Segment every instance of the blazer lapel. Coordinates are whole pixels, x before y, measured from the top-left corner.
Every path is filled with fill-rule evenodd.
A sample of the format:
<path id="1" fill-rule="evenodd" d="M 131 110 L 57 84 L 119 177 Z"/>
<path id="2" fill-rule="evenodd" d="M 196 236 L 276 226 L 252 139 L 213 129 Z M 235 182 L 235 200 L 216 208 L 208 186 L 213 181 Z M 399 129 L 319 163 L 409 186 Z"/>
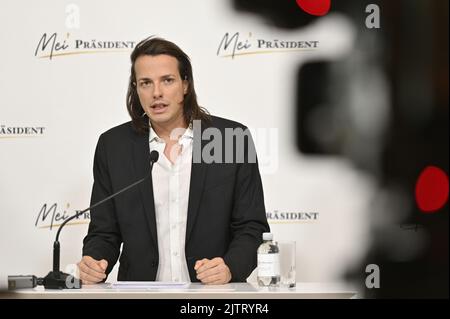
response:
<path id="1" fill-rule="evenodd" d="M 200 152 L 199 154 L 201 155 L 205 142 L 201 138 L 204 128 L 203 126 L 201 130 L 197 130 L 194 126 L 193 154 L 192 164 L 191 169 L 191 174 L 189 194 L 188 207 L 187 223 L 186 234 L 186 244 L 188 243 L 191 233 L 195 224 L 198 212 L 199 204 L 202 196 L 204 185 L 204 181 L 206 174 L 207 168 L 207 164 L 203 162 L 200 156 L 201 161 L 198 163 L 194 163 L 195 152 Z"/>
<path id="2" fill-rule="evenodd" d="M 136 180 L 140 179 L 149 174 L 150 170 L 150 165 L 149 156 L 150 152 L 149 145 L 149 136 L 147 134 L 143 136 L 137 136 L 135 139 L 133 149 L 133 158 L 135 167 L 136 177 L 135 175 Z M 152 176 L 150 178 L 138 185 L 141 193 L 145 214 L 151 233 L 152 238 L 157 246 L 157 235 L 155 211 L 153 188 L 152 181 Z"/>
<path id="3" fill-rule="evenodd" d="M 202 163 L 192 163 L 191 173 L 190 188 L 189 192 L 188 213 L 187 218 L 186 243 L 187 243 L 191 234 L 197 216 L 199 204 L 200 202 L 203 190 L 204 180 L 206 173 L 206 164 Z"/>

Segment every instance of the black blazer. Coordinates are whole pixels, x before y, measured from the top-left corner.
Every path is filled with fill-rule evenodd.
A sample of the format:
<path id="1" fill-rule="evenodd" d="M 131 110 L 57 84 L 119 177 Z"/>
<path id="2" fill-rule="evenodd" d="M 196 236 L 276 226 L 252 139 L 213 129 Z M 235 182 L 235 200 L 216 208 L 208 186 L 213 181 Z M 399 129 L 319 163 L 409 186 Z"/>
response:
<path id="1" fill-rule="evenodd" d="M 233 281 L 245 281 L 256 266 L 256 251 L 262 240 L 262 233 L 269 231 L 265 210 L 262 184 L 257 163 L 249 163 L 246 157 L 244 163 L 204 163 L 192 163 L 188 208 L 185 253 L 191 281 L 198 281 L 194 269 L 195 261 L 204 258 L 222 257 L 230 269 Z M 107 274 L 111 271 L 119 256 L 121 243 L 123 244 L 118 275 L 119 281 L 153 281 L 156 277 L 158 265 L 158 255 L 157 232 L 152 183 L 150 178 L 139 185 L 92 209 L 88 234 L 84 239 L 83 256 L 87 255 L 99 260 L 105 258 L 108 262 Z M 149 134 L 139 135 L 133 129 L 130 121 L 111 129 L 101 135 L 96 148 L 93 171 L 94 177 L 91 204 L 95 203 L 148 174 L 150 169 L 149 160 Z M 225 158 L 224 147 L 225 128 L 246 128 L 239 123 L 216 117 L 211 117 L 211 124 L 202 123 L 202 133 L 206 127 L 217 128 L 222 134 L 222 158 Z M 203 148 L 211 141 L 200 139 L 200 133 L 194 130 L 194 153 L 197 146 Z M 245 148 L 254 147 L 251 137 L 245 144 Z"/>

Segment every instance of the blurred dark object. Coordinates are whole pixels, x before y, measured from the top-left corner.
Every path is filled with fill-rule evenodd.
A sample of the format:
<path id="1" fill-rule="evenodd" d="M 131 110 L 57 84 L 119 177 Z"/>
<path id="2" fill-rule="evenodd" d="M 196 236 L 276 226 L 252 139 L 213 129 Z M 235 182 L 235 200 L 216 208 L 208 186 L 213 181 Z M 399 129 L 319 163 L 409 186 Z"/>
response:
<path id="1" fill-rule="evenodd" d="M 449 244 L 448 202 L 437 212 L 425 213 L 418 210 L 414 196 L 415 184 L 422 170 L 429 165 L 436 166 L 449 173 L 448 35 L 448 0 L 359 1 L 334 0 L 330 12 L 343 14 L 354 23 L 358 33 L 354 50 L 338 61 L 320 61 L 300 66 L 298 71 L 296 116 L 297 120 L 297 148 L 305 155 L 338 155 L 350 159 L 356 167 L 373 176 L 380 188 L 373 200 L 373 208 L 371 212 L 372 246 L 359 265 L 347 272 L 346 277 L 364 285 L 366 264 L 377 264 L 381 273 L 381 288 L 365 289 L 365 298 L 449 298 Z M 300 10 L 295 1 L 264 1 L 233 0 L 236 10 L 252 12 L 263 17 L 265 22 L 280 28 L 293 29 L 305 26 L 318 19 Z M 377 4 L 381 10 L 381 29 L 367 29 L 365 23 L 365 7 L 370 4 Z"/>
<path id="2" fill-rule="evenodd" d="M 382 9 L 384 27 L 380 30 L 385 36 L 386 55 L 384 59 L 385 67 L 390 83 L 392 111 L 391 122 L 385 142 L 381 165 L 382 171 L 378 179 L 382 189 L 398 189 L 405 194 L 405 216 L 396 232 L 388 234 L 381 228 L 375 229 L 374 245 L 368 255 L 366 261 L 374 260 L 382 270 L 382 284 L 380 289 L 367 291 L 368 296 L 395 298 L 449 298 L 449 245 L 448 201 L 442 209 L 433 213 L 425 213 L 420 211 L 415 203 L 414 192 L 415 185 L 421 171 L 430 164 L 443 169 L 448 175 L 449 169 L 448 54 L 448 1 L 444 0 L 427 1 L 423 0 L 403 0 L 401 1 L 384 1 Z M 418 236 L 422 232 L 424 248 L 408 259 L 397 261 L 387 255 L 381 243 L 386 236 L 391 237 L 391 242 L 402 237 L 397 232 L 412 232 Z M 404 250 L 413 243 L 404 242 Z"/>
<path id="3" fill-rule="evenodd" d="M 235 10 L 249 12 L 257 14 L 263 17 L 267 23 L 272 24 L 278 27 L 283 28 L 292 29 L 304 26 L 318 18 L 301 11 L 295 1 L 291 1 L 281 0 L 282 1 L 264 0 L 234 0 L 233 2 Z"/>
<path id="4" fill-rule="evenodd" d="M 233 6 L 235 10 L 253 13 L 262 17 L 265 23 L 284 29 L 294 29 L 305 26 L 320 18 L 309 14 L 300 9 L 295 0 L 280 0 L 276 1 L 272 0 L 232 0 Z M 359 12 L 364 13 L 366 4 L 359 1 L 337 0 L 331 0 L 331 7 L 330 12 L 336 12 L 357 13 Z M 369 3 L 378 3 L 380 0 L 374 0 Z"/>

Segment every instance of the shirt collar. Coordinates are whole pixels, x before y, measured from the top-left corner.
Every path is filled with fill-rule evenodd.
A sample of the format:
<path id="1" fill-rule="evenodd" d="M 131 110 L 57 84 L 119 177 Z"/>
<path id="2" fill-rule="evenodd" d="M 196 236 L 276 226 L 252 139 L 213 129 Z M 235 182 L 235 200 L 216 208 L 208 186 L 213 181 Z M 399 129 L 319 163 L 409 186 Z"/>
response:
<path id="1" fill-rule="evenodd" d="M 149 142 L 157 141 L 158 142 L 164 142 L 163 139 L 160 138 L 154 130 L 149 121 Z M 180 138 L 179 141 L 181 144 L 184 140 L 188 139 L 193 139 L 193 130 L 192 125 L 191 123 Z"/>

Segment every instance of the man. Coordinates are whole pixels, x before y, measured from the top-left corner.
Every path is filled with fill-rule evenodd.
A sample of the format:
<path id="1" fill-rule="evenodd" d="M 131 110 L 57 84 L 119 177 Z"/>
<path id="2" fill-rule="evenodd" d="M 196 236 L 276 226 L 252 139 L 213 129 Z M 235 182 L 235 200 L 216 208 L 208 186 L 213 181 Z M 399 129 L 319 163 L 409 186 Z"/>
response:
<path id="1" fill-rule="evenodd" d="M 154 164 L 151 178 L 92 210 L 89 231 L 84 240 L 83 257 L 79 264 L 80 277 L 85 285 L 104 281 L 118 259 L 122 243 L 118 280 L 154 281 L 200 281 L 205 284 L 223 284 L 233 281 L 245 281 L 256 265 L 256 251 L 261 241 L 262 233 L 269 231 L 265 211 L 262 185 L 253 144 L 251 137 L 247 134 L 243 150 L 225 140 L 225 131 L 231 129 L 243 132 L 247 129 L 238 123 L 212 116 L 197 104 L 191 64 L 187 55 L 176 45 L 166 40 L 151 37 L 139 43 L 131 54 L 131 72 L 127 97 L 127 107 L 132 121 L 111 129 L 100 136 L 96 150 L 94 162 L 94 181 L 91 203 L 95 203 L 150 173 L 149 152 L 157 149 L 160 159 Z M 210 147 L 212 142 L 219 147 Z"/>

